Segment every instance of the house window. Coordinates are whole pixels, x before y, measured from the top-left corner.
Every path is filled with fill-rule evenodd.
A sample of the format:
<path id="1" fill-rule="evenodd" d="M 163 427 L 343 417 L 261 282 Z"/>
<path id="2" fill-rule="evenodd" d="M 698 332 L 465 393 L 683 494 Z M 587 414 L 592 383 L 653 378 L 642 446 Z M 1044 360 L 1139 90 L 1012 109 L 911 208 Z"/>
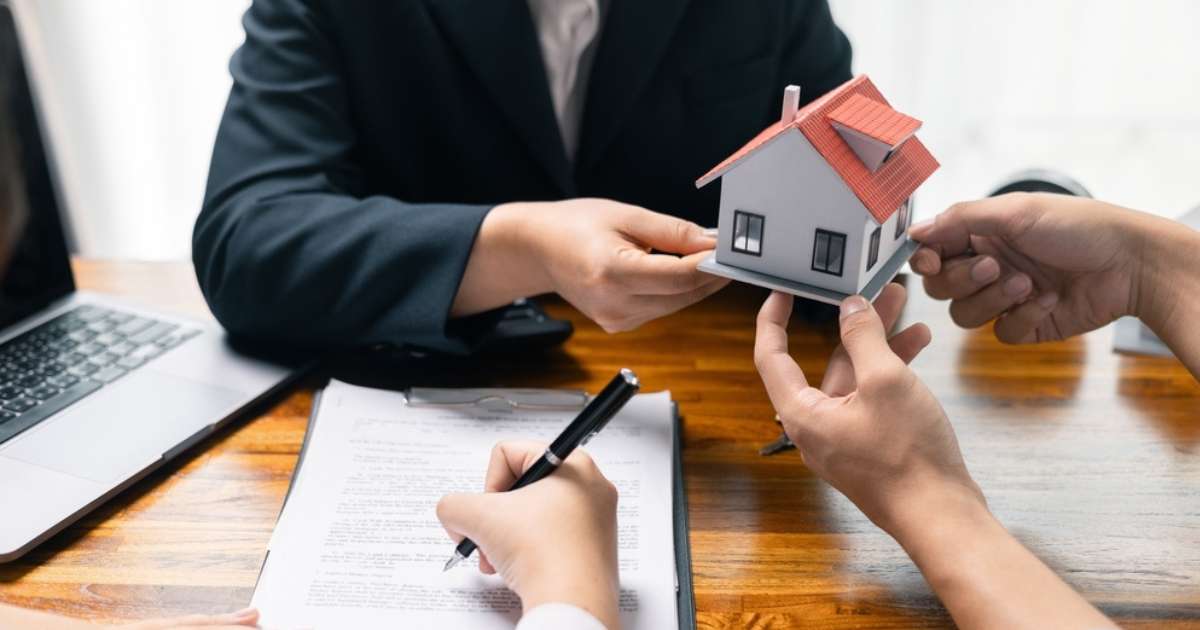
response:
<path id="1" fill-rule="evenodd" d="M 870 240 L 868 258 L 866 268 L 869 271 L 877 263 L 880 248 L 881 228 L 883 226 L 878 226 L 872 233 Z"/>
<path id="2" fill-rule="evenodd" d="M 898 217 L 893 240 L 901 238 L 905 233 L 911 219 L 911 196 L 902 203 L 898 211 Z"/>
<path id="3" fill-rule="evenodd" d="M 842 276 L 846 236 L 842 234 L 817 228 L 815 236 L 812 270 L 838 276 Z"/>
<path id="4" fill-rule="evenodd" d="M 762 252 L 762 240 L 765 220 L 763 216 L 735 210 L 732 250 L 739 253 L 761 256 Z"/>

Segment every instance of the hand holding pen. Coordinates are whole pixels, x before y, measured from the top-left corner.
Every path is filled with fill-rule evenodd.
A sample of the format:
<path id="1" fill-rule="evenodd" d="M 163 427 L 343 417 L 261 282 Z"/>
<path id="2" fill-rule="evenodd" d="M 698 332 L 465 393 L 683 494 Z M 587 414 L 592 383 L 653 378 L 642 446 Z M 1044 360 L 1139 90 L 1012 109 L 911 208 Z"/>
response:
<path id="1" fill-rule="evenodd" d="M 492 451 L 483 494 L 449 494 L 438 503 L 438 517 L 452 538 L 475 541 L 487 553 L 480 558 L 481 572 L 498 573 L 521 598 L 526 611 L 548 602 L 570 603 L 592 613 L 608 627 L 620 627 L 617 615 L 616 490 L 585 452 L 572 449 L 551 475 L 518 491 L 507 492 L 544 457 L 548 447 L 555 453 L 565 452 L 538 442 L 501 442 Z M 626 393 L 601 406 L 602 415 L 587 412 L 592 429 L 579 436 L 572 432 L 568 443 L 580 444 L 609 420 L 623 404 L 609 406 L 636 389 L 636 378 L 628 372 L 629 381 L 618 388 Z M 461 544 L 454 558 L 462 554 Z"/>
<path id="2" fill-rule="evenodd" d="M 588 403 L 580 413 L 545 450 L 541 457 L 525 470 L 506 491 L 517 490 L 544 478 L 558 468 L 572 452 L 595 436 L 638 391 L 640 384 L 636 376 L 631 370 L 623 368 L 599 394 Z M 476 544 L 469 538 L 464 538 L 456 548 L 452 557 L 447 562 L 443 570 L 448 570 L 475 552 Z"/>

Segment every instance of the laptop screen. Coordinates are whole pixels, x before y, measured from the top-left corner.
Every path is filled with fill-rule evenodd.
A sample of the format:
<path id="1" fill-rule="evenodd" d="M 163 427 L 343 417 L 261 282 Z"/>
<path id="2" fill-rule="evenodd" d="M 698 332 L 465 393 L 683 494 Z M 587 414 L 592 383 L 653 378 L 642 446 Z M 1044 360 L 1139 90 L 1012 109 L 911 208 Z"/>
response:
<path id="1" fill-rule="evenodd" d="M 10 7 L 0 1 L 0 266 L 0 327 L 7 326 L 43 308 L 73 291 L 74 287 L 59 209 L 43 144 L 37 114 Z"/>

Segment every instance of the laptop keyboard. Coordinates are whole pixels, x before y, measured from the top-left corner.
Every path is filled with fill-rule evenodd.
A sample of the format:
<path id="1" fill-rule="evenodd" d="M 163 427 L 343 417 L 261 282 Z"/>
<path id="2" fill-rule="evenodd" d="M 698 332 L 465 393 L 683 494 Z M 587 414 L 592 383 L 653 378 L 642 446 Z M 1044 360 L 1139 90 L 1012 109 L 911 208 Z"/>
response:
<path id="1" fill-rule="evenodd" d="M 44 323 L 0 345 L 0 444 L 41 421 L 145 364 L 163 353 L 200 333 L 200 329 L 144 317 L 121 311 L 89 305 L 78 307 Z"/>

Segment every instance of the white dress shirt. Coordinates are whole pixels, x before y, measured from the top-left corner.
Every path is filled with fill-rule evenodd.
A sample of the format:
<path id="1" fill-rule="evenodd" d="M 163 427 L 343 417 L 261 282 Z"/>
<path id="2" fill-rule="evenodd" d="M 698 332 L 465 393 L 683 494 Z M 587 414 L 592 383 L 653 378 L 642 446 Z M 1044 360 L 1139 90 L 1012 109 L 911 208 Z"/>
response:
<path id="1" fill-rule="evenodd" d="M 580 126 L 593 57 L 601 24 L 600 0 L 527 0 L 538 36 L 558 125 L 568 157 L 573 160 L 578 148 Z"/>
<path id="2" fill-rule="evenodd" d="M 516 627 L 516 630 L 606 630 L 604 626 L 591 614 L 575 606 L 559 603 L 549 603 L 537 607 L 525 614 Z"/>

